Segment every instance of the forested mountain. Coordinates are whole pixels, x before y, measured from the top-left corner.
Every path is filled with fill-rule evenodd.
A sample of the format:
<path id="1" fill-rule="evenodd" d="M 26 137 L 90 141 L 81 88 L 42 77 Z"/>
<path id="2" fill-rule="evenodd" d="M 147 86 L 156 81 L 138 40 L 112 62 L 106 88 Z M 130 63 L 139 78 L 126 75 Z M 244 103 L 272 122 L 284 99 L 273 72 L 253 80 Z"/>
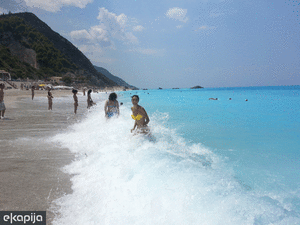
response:
<path id="1" fill-rule="evenodd" d="M 137 89 L 137 88 L 127 83 L 122 79 L 116 76 L 112 75 L 109 71 L 102 67 L 99 67 L 94 65 L 95 69 L 99 72 L 106 76 L 109 79 L 113 81 L 119 85 L 122 86 L 133 89 Z"/>
<path id="2" fill-rule="evenodd" d="M 41 79 L 53 76 L 70 77 L 78 82 L 88 83 L 100 86 L 119 86 L 116 83 L 97 71 L 87 57 L 70 42 L 66 39 L 51 29 L 51 28 L 32 13 L 20 13 L 4 15 L 0 15 L 0 70 L 5 70 L 11 73 L 12 78 L 24 78 Z"/>

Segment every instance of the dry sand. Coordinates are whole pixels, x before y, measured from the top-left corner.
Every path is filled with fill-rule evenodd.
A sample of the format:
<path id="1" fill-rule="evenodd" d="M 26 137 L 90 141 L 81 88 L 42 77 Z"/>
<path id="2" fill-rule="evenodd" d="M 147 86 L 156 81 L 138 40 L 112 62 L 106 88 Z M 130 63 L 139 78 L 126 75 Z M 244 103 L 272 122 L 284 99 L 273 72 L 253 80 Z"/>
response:
<path id="1" fill-rule="evenodd" d="M 4 100 L 6 107 L 6 108 L 13 107 L 18 97 L 19 98 L 32 98 L 32 95 L 31 90 L 9 89 L 5 89 L 4 92 Z M 52 94 L 56 97 L 72 96 L 72 91 L 70 90 L 51 90 Z M 35 90 L 34 95 L 36 97 L 47 97 L 48 92 L 45 90 Z"/>
<path id="2" fill-rule="evenodd" d="M 54 107 L 61 106 L 52 111 L 47 111 L 47 91 L 43 91 L 39 90 L 35 91 L 35 99 L 31 100 L 31 90 L 8 89 L 10 90 L 4 90 L 4 100 L 6 107 L 5 119 L 0 119 L 0 178 L 1 182 L 0 189 L 0 211 L 47 211 L 47 224 L 51 224 L 54 214 L 51 209 L 54 200 L 65 194 L 72 192 L 70 178 L 70 176 L 62 172 L 61 168 L 74 160 L 74 155 L 68 150 L 47 142 L 48 138 L 54 135 L 63 129 L 67 129 L 69 125 L 78 121 L 79 115 L 74 116 L 72 107 L 73 99 L 71 98 L 70 106 L 64 108 L 63 104 L 56 100 Z M 71 90 L 53 90 L 52 93 L 55 98 L 67 96 L 72 96 Z M 37 97 L 45 97 L 45 100 L 42 99 L 38 100 Z M 82 114 L 86 111 L 82 109 Z M 81 101 L 85 101 L 84 97 Z"/>
<path id="3" fill-rule="evenodd" d="M 48 106 L 47 94 L 47 90 L 35 90 L 35 98 L 32 100 L 31 90 L 9 89 L 4 89 L 4 101 L 6 106 L 5 119 L 0 119 L 0 178 L 1 182 L 0 189 L 0 211 L 47 211 L 47 224 L 52 224 L 51 222 L 55 215 L 55 205 L 53 201 L 61 196 L 72 192 L 71 186 L 70 175 L 63 173 L 61 168 L 70 163 L 75 157 L 69 150 L 48 142 L 47 139 L 55 135 L 70 125 L 79 121 L 81 116 L 86 113 L 86 96 L 83 96 L 80 89 L 79 100 L 80 106 L 79 111 L 75 116 L 73 112 L 73 95 L 71 90 L 51 90 L 54 97 L 53 111 L 47 110 Z M 120 87 L 103 89 L 103 92 L 121 91 Z M 58 97 L 68 97 L 66 101 L 59 101 Z"/>

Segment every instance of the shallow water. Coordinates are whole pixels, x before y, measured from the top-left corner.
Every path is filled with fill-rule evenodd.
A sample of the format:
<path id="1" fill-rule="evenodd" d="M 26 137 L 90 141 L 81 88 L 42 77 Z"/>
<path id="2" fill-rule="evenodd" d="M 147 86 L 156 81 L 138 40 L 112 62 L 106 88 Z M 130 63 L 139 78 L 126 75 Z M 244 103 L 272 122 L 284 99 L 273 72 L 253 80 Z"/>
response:
<path id="1" fill-rule="evenodd" d="M 70 130 L 51 139 L 53 143 L 69 149 L 77 156 L 77 160 L 64 168 L 65 173 L 72 174 L 72 193 L 56 200 L 57 210 L 62 215 L 56 217 L 54 224 L 300 224 L 299 161 L 299 88 L 287 87 L 273 87 L 271 88 L 243 88 L 187 90 L 155 90 L 124 92 L 119 93 L 119 101 L 124 102 L 119 118 L 105 120 L 103 111 L 105 94 L 94 94 L 93 99 L 99 104 L 92 108 L 83 120 L 71 126 Z M 130 97 L 134 94 L 140 94 L 140 103 L 149 113 L 152 134 L 156 141 L 152 141 L 142 136 L 132 136 L 130 130 L 133 126 L 133 121 L 130 116 Z M 218 97 L 219 101 L 208 101 L 209 97 Z"/>

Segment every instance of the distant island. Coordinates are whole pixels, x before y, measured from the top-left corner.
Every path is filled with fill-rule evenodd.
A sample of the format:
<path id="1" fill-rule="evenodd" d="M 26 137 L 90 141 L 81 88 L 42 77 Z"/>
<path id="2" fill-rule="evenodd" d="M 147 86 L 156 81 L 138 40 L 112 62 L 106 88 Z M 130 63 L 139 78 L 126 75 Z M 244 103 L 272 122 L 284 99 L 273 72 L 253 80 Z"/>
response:
<path id="1" fill-rule="evenodd" d="M 195 86 L 190 88 L 191 89 L 198 89 L 205 88 L 200 86 Z"/>

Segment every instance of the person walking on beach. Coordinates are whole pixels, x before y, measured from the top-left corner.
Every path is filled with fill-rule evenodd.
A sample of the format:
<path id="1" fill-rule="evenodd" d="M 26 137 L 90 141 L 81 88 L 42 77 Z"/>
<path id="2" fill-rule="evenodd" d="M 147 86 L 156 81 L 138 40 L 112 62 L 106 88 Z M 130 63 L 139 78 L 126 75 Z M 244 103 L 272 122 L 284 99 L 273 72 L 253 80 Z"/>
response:
<path id="1" fill-rule="evenodd" d="M 92 92 L 91 88 L 88 92 L 87 103 L 87 108 L 89 108 L 94 105 L 97 103 L 94 103 L 91 97 L 91 92 Z"/>
<path id="2" fill-rule="evenodd" d="M 110 118 L 114 116 L 115 115 L 119 116 L 119 102 L 115 99 L 117 99 L 117 97 L 116 93 L 112 93 L 109 95 L 109 99 L 106 102 L 104 108 L 105 112 L 105 116 L 108 118 Z"/>
<path id="3" fill-rule="evenodd" d="M 32 95 L 32 101 L 34 98 L 34 93 L 35 87 L 33 86 L 31 87 Z"/>
<path id="4" fill-rule="evenodd" d="M 4 116 L 6 108 L 4 102 L 4 91 L 3 91 L 5 87 L 4 83 L 1 83 L 0 86 L 0 119 L 4 118 Z"/>
<path id="5" fill-rule="evenodd" d="M 50 88 L 48 91 L 48 97 L 47 95 L 48 101 L 48 110 L 52 110 L 52 99 L 53 97 Z"/>
<path id="6" fill-rule="evenodd" d="M 135 120 L 133 129 L 131 129 L 131 133 L 132 132 L 145 134 L 150 134 L 150 130 L 148 126 L 148 124 L 150 121 L 150 120 L 145 109 L 142 106 L 138 105 L 139 100 L 139 96 L 137 95 L 133 95 L 131 100 L 133 105 L 133 106 L 131 109 L 133 114 L 131 115 L 133 120 Z M 135 130 L 136 128 L 136 132 Z"/>
<path id="7" fill-rule="evenodd" d="M 76 95 L 78 91 L 74 89 L 72 90 L 74 102 L 74 112 L 76 115 L 78 104 L 78 99 L 77 95 Z"/>

